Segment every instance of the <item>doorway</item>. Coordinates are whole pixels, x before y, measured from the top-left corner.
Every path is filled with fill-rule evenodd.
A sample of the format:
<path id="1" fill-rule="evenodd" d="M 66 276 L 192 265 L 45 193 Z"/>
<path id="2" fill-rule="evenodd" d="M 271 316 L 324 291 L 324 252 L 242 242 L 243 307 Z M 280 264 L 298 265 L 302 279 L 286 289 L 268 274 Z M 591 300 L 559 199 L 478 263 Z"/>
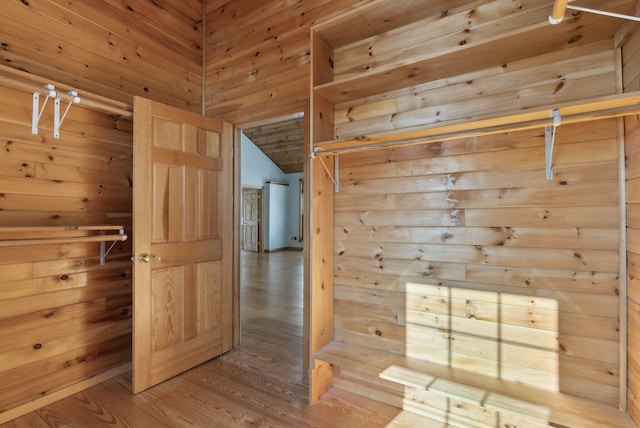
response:
<path id="1" fill-rule="evenodd" d="M 240 274 L 240 349 L 244 359 L 251 358 L 251 366 L 260 367 L 261 371 L 304 389 L 306 385 L 303 359 L 303 318 L 304 314 L 303 263 L 301 223 L 300 182 L 303 176 L 304 128 L 304 116 L 299 114 L 288 117 L 242 127 L 237 134 L 240 171 L 238 194 L 241 198 L 239 224 L 240 243 L 238 247 Z"/>
<path id="2" fill-rule="evenodd" d="M 262 208 L 263 192 L 261 188 L 243 187 L 242 192 L 241 231 L 241 251 L 262 252 L 262 247 Z"/>

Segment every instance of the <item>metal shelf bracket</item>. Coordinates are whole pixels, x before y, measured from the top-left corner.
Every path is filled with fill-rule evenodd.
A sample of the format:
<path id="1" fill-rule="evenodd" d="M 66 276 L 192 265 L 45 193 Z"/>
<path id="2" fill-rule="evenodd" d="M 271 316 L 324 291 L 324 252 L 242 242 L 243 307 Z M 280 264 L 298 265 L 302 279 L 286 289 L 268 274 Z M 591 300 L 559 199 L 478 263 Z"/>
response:
<path id="1" fill-rule="evenodd" d="M 71 98 L 62 116 L 60 116 L 61 104 L 61 98 L 55 98 L 54 105 L 54 138 L 59 138 L 60 134 L 60 127 L 66 116 L 72 104 L 80 104 L 80 98 L 76 91 L 69 91 L 68 94 Z"/>
<path id="2" fill-rule="evenodd" d="M 59 138 L 60 134 L 60 127 L 66 116 L 72 104 L 79 104 L 81 100 L 76 91 L 70 91 L 66 93 L 69 97 L 69 103 L 61 116 L 61 100 L 53 84 L 47 84 L 43 87 L 48 91 L 41 107 L 40 104 L 40 99 L 41 93 L 36 91 L 32 95 L 32 134 L 38 134 L 39 123 L 47 103 L 50 98 L 54 98 L 54 138 Z"/>
<path id="3" fill-rule="evenodd" d="M 38 134 L 38 128 L 39 122 L 45 107 L 49 99 L 50 98 L 54 98 L 58 95 L 53 84 L 47 84 L 43 87 L 48 91 L 45 99 L 41 108 L 39 103 L 40 97 L 40 92 L 34 92 L 32 96 L 32 134 Z"/>
<path id="4" fill-rule="evenodd" d="M 553 170 L 553 157 L 554 147 L 556 132 L 557 127 L 561 124 L 561 117 L 558 109 L 552 110 L 553 124 L 552 126 L 545 126 L 545 144 L 546 166 L 546 178 L 549 180 L 553 179 L 554 175 Z"/>
<path id="5" fill-rule="evenodd" d="M 106 257 L 116 244 L 118 242 L 123 241 L 127 239 L 124 229 L 120 229 L 119 232 L 120 237 L 112 242 L 108 249 L 106 247 L 106 242 L 101 240 L 100 245 L 100 265 L 105 265 L 106 261 Z M 102 235 L 106 235 L 106 231 L 102 230 L 101 233 Z"/>
<path id="6" fill-rule="evenodd" d="M 334 154 L 334 173 L 332 174 L 321 157 L 317 157 L 326 171 L 330 178 L 334 184 L 334 190 L 337 194 L 339 191 L 339 154 Z M 316 159 L 316 149 L 314 148 L 310 155 L 311 159 Z"/>

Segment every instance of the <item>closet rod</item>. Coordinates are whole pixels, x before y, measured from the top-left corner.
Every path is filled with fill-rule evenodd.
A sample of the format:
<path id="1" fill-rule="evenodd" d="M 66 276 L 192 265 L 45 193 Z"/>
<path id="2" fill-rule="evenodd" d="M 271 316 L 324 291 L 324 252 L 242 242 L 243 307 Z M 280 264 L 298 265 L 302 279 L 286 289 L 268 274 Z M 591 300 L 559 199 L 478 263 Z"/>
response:
<path id="1" fill-rule="evenodd" d="M 65 232 L 72 231 L 120 231 L 123 227 L 119 225 L 100 224 L 96 225 L 66 225 L 44 226 L 0 226 L 0 234 L 4 233 L 19 232 L 56 232 L 60 231 Z"/>
<path id="2" fill-rule="evenodd" d="M 121 235 L 111 234 L 101 235 L 81 237 L 59 237 L 41 238 L 25 239 L 3 240 L 0 241 L 0 247 L 8 246 L 29 245 L 51 244 L 64 243 L 88 243 L 99 242 L 122 241 L 126 241 L 129 237 L 125 234 Z"/>
<path id="3" fill-rule="evenodd" d="M 564 124 L 568 124 L 635 114 L 640 113 L 640 91 L 630 93 L 603 97 L 551 107 L 547 107 L 515 115 L 452 121 L 448 123 L 436 123 L 431 126 L 393 130 L 382 133 L 339 140 L 329 140 L 316 143 L 313 148 L 314 155 L 333 155 L 386 148 L 472 137 L 550 126 L 554 124 L 553 110 L 557 109 Z"/>
<path id="4" fill-rule="evenodd" d="M 31 93 L 36 92 L 45 92 L 46 90 L 44 86 L 49 83 L 55 85 L 58 97 L 65 102 L 73 101 L 73 96 L 66 92 L 78 90 L 81 101 L 77 106 L 108 114 L 119 116 L 126 119 L 133 119 L 132 106 L 125 103 L 110 99 L 105 97 L 80 90 L 74 87 L 53 81 L 2 65 L 0 65 L 0 84 L 7 87 Z"/>

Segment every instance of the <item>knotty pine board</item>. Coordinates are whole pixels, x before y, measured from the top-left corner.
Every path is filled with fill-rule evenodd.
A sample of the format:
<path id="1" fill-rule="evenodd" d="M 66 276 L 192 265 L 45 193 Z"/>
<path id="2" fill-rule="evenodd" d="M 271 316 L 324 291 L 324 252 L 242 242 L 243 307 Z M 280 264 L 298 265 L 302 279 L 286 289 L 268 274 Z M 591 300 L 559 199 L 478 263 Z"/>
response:
<path id="1" fill-rule="evenodd" d="M 335 194 L 335 286 L 335 339 L 348 342 L 401 354 L 408 352 L 407 338 L 416 337 L 411 352 L 426 357 L 443 351 L 442 358 L 470 367 L 481 367 L 483 374 L 490 366 L 512 379 L 530 382 L 546 378 L 541 387 L 587 396 L 614 405 L 618 400 L 619 358 L 618 309 L 619 232 L 617 131 L 614 119 L 585 124 L 592 132 L 585 132 L 581 125 L 565 125 L 557 135 L 555 177 L 547 181 L 544 172 L 544 146 L 540 131 L 525 131 L 493 136 L 442 143 L 456 150 L 433 157 L 430 148 L 382 150 L 340 155 L 340 191 Z M 514 350 L 515 359 L 500 369 L 495 360 L 509 355 L 497 354 L 494 339 L 475 339 L 474 327 L 462 328 L 452 354 L 434 342 L 441 333 L 438 326 L 451 325 L 450 307 L 444 303 L 442 318 L 435 319 L 432 309 L 427 314 L 411 308 L 406 286 L 411 280 L 453 292 L 488 293 L 497 296 L 517 296 L 520 302 L 511 308 L 501 300 L 502 318 L 497 317 L 507 341 L 517 348 L 532 341 L 541 354 L 526 360 L 527 352 Z M 479 321 L 460 311 L 473 297 L 460 299 L 457 317 L 473 324 Z M 541 301 L 554 303 L 552 308 L 539 307 Z M 540 338 L 530 335 L 540 327 Z M 437 336 L 425 338 L 428 331 Z"/>
<path id="2" fill-rule="evenodd" d="M 441 155 L 437 157 L 424 159 L 400 161 L 378 165 L 354 166 L 346 169 L 342 181 L 357 182 L 372 179 L 403 177 L 421 175 L 428 170 L 428 175 L 467 172 L 467 171 L 492 173 L 496 171 L 507 170 L 511 171 L 515 165 L 519 169 L 541 168 L 545 166 L 544 152 L 538 147 L 512 149 L 505 151 L 495 152 L 473 153 L 466 155 Z M 592 140 L 569 144 L 557 144 L 554 149 L 554 166 L 560 167 L 568 165 L 613 161 L 617 158 L 615 150 L 617 143 L 615 138 Z M 455 182 L 451 182 L 451 188 L 455 190 Z"/>
<path id="3" fill-rule="evenodd" d="M 211 51 L 211 55 L 206 58 L 213 63 L 217 63 L 246 51 L 256 50 L 273 43 L 273 39 L 282 40 L 292 36 L 296 37 L 309 32 L 309 26 L 319 21 L 338 15 L 346 10 L 360 6 L 370 2 L 370 0 L 358 0 L 354 1 L 344 0 L 317 2 L 306 0 L 301 1 L 293 7 L 287 7 L 283 4 L 270 0 L 264 3 L 264 7 L 256 8 L 253 3 L 244 1 L 226 2 L 217 5 L 213 2 L 208 1 L 205 6 L 208 22 L 215 22 L 214 26 L 209 28 L 208 47 Z M 241 17 L 243 25 L 251 27 L 252 31 L 248 33 L 237 27 Z"/>
<path id="4" fill-rule="evenodd" d="M 0 295 L 3 300 L 36 295 L 68 289 L 85 287 L 92 284 L 97 281 L 101 281 L 114 283 L 121 282 L 126 282 L 131 276 L 130 264 L 126 261 L 115 261 L 109 264 L 109 269 L 90 270 L 62 275 L 55 275 L 55 270 L 52 275 L 29 279 L 3 282 L 2 290 Z M 19 326 L 23 327 L 22 322 Z"/>
<path id="5" fill-rule="evenodd" d="M 370 71 L 400 63 L 410 63 L 443 49 L 452 50 L 469 43 L 477 42 L 524 27 L 532 22 L 541 21 L 548 15 L 548 6 L 534 0 L 521 1 L 518 10 L 513 10 L 509 2 L 499 1 L 478 5 L 472 13 L 473 18 L 466 8 L 448 9 L 446 16 L 431 17 L 399 27 L 381 34 L 362 39 L 349 45 L 337 47 L 335 51 L 335 64 L 334 80 L 339 81 L 359 74 L 364 70 Z"/>
<path id="6" fill-rule="evenodd" d="M 618 250 L 619 233 L 609 228 L 583 228 L 578 230 L 574 228 L 564 228 L 542 229 L 531 227 L 503 227 L 499 228 L 473 227 L 458 228 L 448 227 L 375 226 L 375 227 L 358 224 L 335 229 L 334 234 L 340 237 L 340 241 L 376 242 L 430 244 L 477 245 L 499 245 L 507 247 L 562 248 L 568 240 L 572 240 L 576 249 L 582 248 L 587 249 L 612 250 Z"/>
<path id="7" fill-rule="evenodd" d="M 52 136 L 51 101 L 43 115 L 37 136 L 31 133 L 31 94 L 0 87 L 0 94 L 5 101 L 0 109 L 0 190 L 0 224 L 8 226 L 76 225 L 114 223 L 123 224 L 130 239 L 116 244 L 103 265 L 99 265 L 99 243 L 70 243 L 6 246 L 0 250 L 0 344 L 0 375 L 4 379 L 0 392 L 0 412 L 50 394 L 131 361 L 131 205 L 132 139 L 131 126 L 114 117 L 72 106 L 62 125 L 60 139 Z"/>
<path id="8" fill-rule="evenodd" d="M 0 38 L 4 43 L 0 55 L 4 63 L 72 86 L 131 104 L 133 95 L 143 96 L 199 112 L 202 104 L 203 23 L 201 1 L 165 5 L 136 1 L 126 4 L 115 1 L 102 1 L 95 4 L 75 3 L 69 5 L 50 0 L 34 2 L 8 2 L 0 13 Z M 28 39 L 20 35 L 28 34 Z"/>
<path id="9" fill-rule="evenodd" d="M 543 55 L 506 64 L 503 69 L 488 68 L 437 80 L 388 93 L 384 97 L 372 96 L 360 100 L 335 104 L 334 115 L 335 138 L 346 138 L 415 126 L 422 126 L 462 119 L 468 120 L 489 113 L 496 115 L 501 113 L 508 114 L 550 104 L 615 93 L 613 54 L 608 43 L 598 42 L 589 45 Z"/>
<path id="10" fill-rule="evenodd" d="M 89 347 L 90 351 L 78 349 L 60 353 L 54 357 L 31 364 L 26 365 L 22 368 L 4 373 L 8 388 L 0 389 L 0 403 L 3 409 L 9 408 L 19 402 L 15 397 L 28 397 L 40 395 L 44 391 L 54 391 L 62 386 L 72 384 L 74 380 L 86 376 L 86 372 L 102 372 L 104 366 L 117 366 L 127 362 L 131 357 L 130 353 L 122 352 L 130 341 L 130 333 L 112 340 L 104 338 L 100 343 Z"/>
<path id="11" fill-rule="evenodd" d="M 640 227 L 640 204 L 636 203 L 627 203 L 627 227 L 636 229 Z"/>
<path id="12" fill-rule="evenodd" d="M 635 115 L 624 117 L 626 167 L 625 172 L 627 230 L 627 306 L 628 320 L 627 329 L 628 339 L 627 359 L 628 363 L 627 410 L 636 423 L 640 423 L 640 363 L 638 351 L 640 347 L 640 320 L 639 315 L 640 303 L 640 284 L 637 279 L 640 272 L 640 247 L 638 241 L 640 230 L 640 186 L 638 182 L 640 175 L 640 115 Z M 640 34 L 636 30 L 622 47 L 623 78 L 624 92 L 638 89 L 640 69 Z"/>
<path id="13" fill-rule="evenodd" d="M 640 75 L 640 57 L 639 53 L 640 41 L 636 30 L 626 41 L 621 48 L 623 73 L 622 75 L 624 92 L 629 92 L 638 89 Z M 628 132 L 632 130 L 632 127 L 627 127 Z"/>
<path id="14" fill-rule="evenodd" d="M 384 260 L 422 260 L 438 262 L 453 262 L 467 264 L 522 267 L 549 269 L 560 269 L 578 271 L 617 272 L 619 260 L 618 251 L 614 250 L 582 250 L 578 253 L 573 249 L 562 249 L 490 246 L 470 245 L 466 246 L 450 245 L 432 245 L 401 243 L 385 243 L 381 245 L 372 246 L 369 242 L 361 243 L 351 242 L 349 243 L 336 243 L 335 252 L 344 257 L 367 259 L 375 258 L 381 261 L 381 269 L 384 270 Z"/>
<path id="15" fill-rule="evenodd" d="M 613 55 L 607 42 L 600 42 L 590 45 L 572 48 L 571 52 L 559 51 L 502 65 L 498 71 L 494 69 L 482 69 L 445 79 L 437 80 L 415 86 L 410 89 L 401 89 L 394 92 L 392 97 L 387 97 L 383 99 L 373 96 L 357 102 L 343 103 L 336 104 L 336 110 L 345 114 L 335 115 L 336 125 L 373 118 L 387 109 L 397 108 L 396 113 L 404 112 L 430 106 L 446 105 L 480 95 L 491 97 L 500 96 L 501 93 L 513 91 L 528 95 L 527 100 L 532 101 L 531 96 L 536 96 L 535 91 L 554 83 L 555 95 L 560 95 L 565 84 L 582 80 L 607 76 L 614 72 Z"/>
<path id="16" fill-rule="evenodd" d="M 495 134 L 489 139 L 481 137 L 462 138 L 453 140 L 397 147 L 392 149 L 371 151 L 362 154 L 354 153 L 342 158 L 340 162 L 342 167 L 348 167 L 381 164 L 387 162 L 398 161 L 410 159 L 419 159 L 423 162 L 430 158 L 485 152 L 491 152 L 515 148 L 540 147 L 545 145 L 545 139 L 543 129 L 539 128 L 520 131 L 517 139 L 509 132 Z M 558 137 L 556 144 L 578 143 L 584 141 L 596 141 L 608 138 L 616 125 L 614 120 L 609 121 L 593 121 L 583 123 L 581 127 L 571 129 L 571 132 L 566 132 L 566 128 L 562 127 L 557 128 L 556 132 Z M 640 138 L 640 130 L 637 134 Z"/>
<path id="17" fill-rule="evenodd" d="M 568 185 L 574 183 L 585 185 L 611 183 L 616 181 L 615 162 L 597 163 L 588 165 L 571 165 L 554 167 L 554 177 L 551 181 L 540 182 L 539 178 L 540 174 L 545 174 L 545 167 L 519 170 L 517 175 L 512 174 L 510 170 L 456 172 L 441 174 L 375 179 L 364 181 L 350 181 L 341 183 L 340 189 L 341 197 L 353 191 L 359 195 L 370 195 L 384 192 L 388 193 L 395 188 L 402 189 L 396 194 L 415 193 L 421 192 L 424 186 L 429 186 L 430 192 L 444 192 L 479 189 L 531 188 L 542 187 L 551 188 L 555 185 Z"/>
<path id="18" fill-rule="evenodd" d="M 241 260 L 244 305 L 243 322 L 243 346 L 235 351 L 201 365 L 194 369 L 135 396 L 130 393 L 131 371 L 120 376 L 10 422 L 7 427 L 44 424 L 53 420 L 76 426 L 106 427 L 115 420 L 125 426 L 148 427 L 191 424 L 198 426 L 209 426 L 212 420 L 225 426 L 233 426 L 244 419 L 277 426 L 324 426 L 330 424 L 348 427 L 366 424 L 370 426 L 384 425 L 396 415 L 398 410 L 390 406 L 333 388 L 314 407 L 306 404 L 306 386 L 298 381 L 302 368 L 302 295 L 299 291 L 299 285 L 302 280 L 302 252 L 283 251 L 269 254 L 250 253 Z M 280 304 L 267 308 L 263 307 L 266 296 L 275 297 Z M 166 414 L 166 409 L 176 409 L 170 415 Z M 221 404 L 203 406 L 204 402 Z"/>
<path id="19" fill-rule="evenodd" d="M 262 2 L 260 9 L 248 1 L 233 1 L 222 4 L 205 3 L 206 39 L 205 91 L 207 95 L 205 101 L 207 114 L 223 118 L 237 124 L 248 123 L 302 111 L 309 96 L 309 32 L 312 25 L 342 14 L 346 11 L 371 2 L 368 0 L 339 0 L 318 2 L 306 0 L 291 5 L 273 0 Z"/>
<path id="20" fill-rule="evenodd" d="M 208 116 L 224 118 L 226 120 L 231 120 L 238 124 L 253 123 L 265 120 L 265 113 L 273 117 L 279 117 L 302 112 L 308 100 L 309 84 L 306 73 L 302 74 L 303 67 L 295 68 L 296 73 L 285 67 L 286 71 L 277 75 L 272 75 L 265 80 L 260 81 L 259 88 L 248 91 L 242 86 L 237 93 L 225 94 L 228 98 L 213 104 L 207 104 L 206 111 Z M 293 75 L 282 76 L 283 73 L 293 73 Z M 281 82 L 273 79 L 283 77 Z"/>

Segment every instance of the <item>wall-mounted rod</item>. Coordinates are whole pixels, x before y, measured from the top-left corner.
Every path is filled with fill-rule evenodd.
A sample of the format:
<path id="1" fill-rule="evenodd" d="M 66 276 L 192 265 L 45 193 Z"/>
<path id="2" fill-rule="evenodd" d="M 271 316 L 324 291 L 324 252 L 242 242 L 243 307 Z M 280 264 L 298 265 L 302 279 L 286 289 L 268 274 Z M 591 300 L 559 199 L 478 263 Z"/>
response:
<path id="1" fill-rule="evenodd" d="M 623 14 L 612 12 L 605 11 L 582 7 L 578 6 L 567 5 L 567 9 L 579 11 L 592 13 L 606 16 L 624 19 L 631 20 L 638 22 L 640 22 L 640 17 Z"/>
<path id="2" fill-rule="evenodd" d="M 0 84 L 17 90 L 31 93 L 38 92 L 43 92 L 43 88 L 48 82 L 42 78 L 28 73 L 2 65 L 0 65 Z M 132 119 L 133 115 L 133 109 L 131 105 L 120 101 L 95 94 L 83 91 L 81 106 L 84 108 L 116 116 L 127 119 Z M 74 102 L 74 96 L 66 92 L 75 90 L 76 89 L 58 82 L 50 82 L 55 85 L 57 94 L 51 98 L 59 97 L 62 101 L 69 102 Z"/>
<path id="3" fill-rule="evenodd" d="M 395 130 L 378 134 L 364 135 L 341 139 L 333 139 L 315 143 L 310 156 L 349 153 L 419 144 L 426 144 L 435 142 L 489 135 L 505 132 L 511 132 L 528 129 L 543 128 L 554 124 L 552 111 L 557 108 L 564 124 L 573 124 L 608 118 L 640 114 L 640 91 L 627 93 L 612 95 L 579 101 L 575 104 L 569 103 L 557 106 L 530 110 L 507 116 L 485 116 L 472 120 L 456 120 L 445 123 L 437 123 L 424 127 L 415 128 L 402 132 Z"/>
<path id="4" fill-rule="evenodd" d="M 556 0 L 551 14 L 548 19 L 551 24 L 559 24 L 564 18 L 567 9 L 596 14 L 640 22 L 640 17 L 599 10 L 595 9 L 578 6 L 574 6 L 569 4 L 575 0 Z"/>
<path id="5" fill-rule="evenodd" d="M 551 14 L 548 19 L 551 24 L 559 24 L 563 19 L 566 11 L 568 0 L 556 0 Z"/>

